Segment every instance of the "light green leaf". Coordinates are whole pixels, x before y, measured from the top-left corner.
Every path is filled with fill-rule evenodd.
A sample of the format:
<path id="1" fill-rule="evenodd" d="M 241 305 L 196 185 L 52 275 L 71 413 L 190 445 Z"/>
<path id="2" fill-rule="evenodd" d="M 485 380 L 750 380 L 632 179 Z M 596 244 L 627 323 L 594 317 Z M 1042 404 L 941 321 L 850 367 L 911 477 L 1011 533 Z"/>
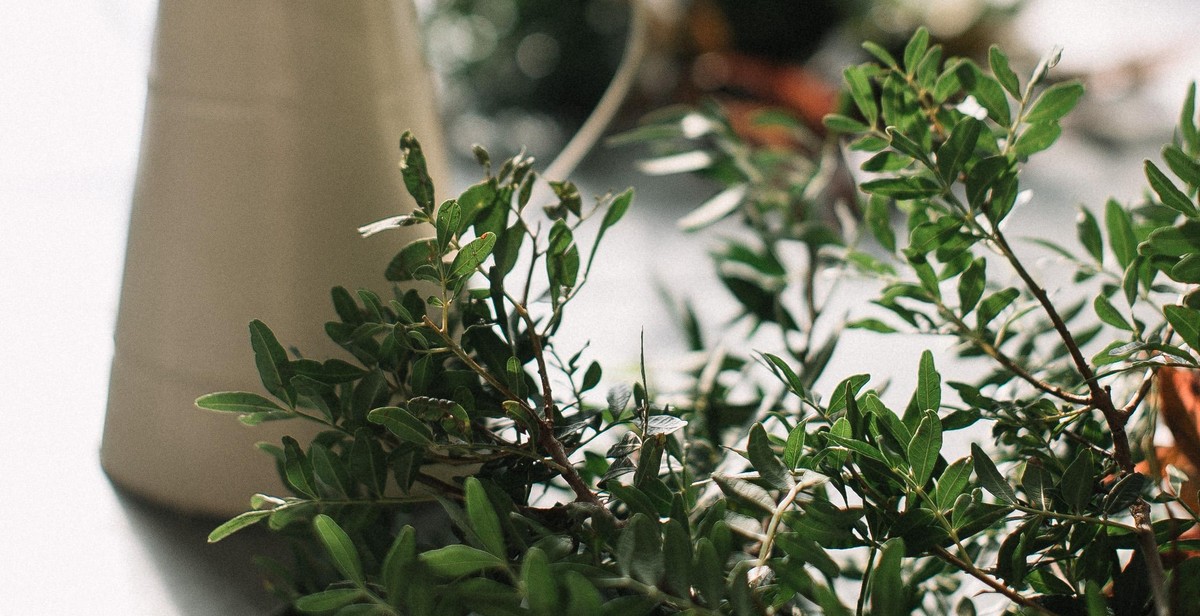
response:
<path id="1" fill-rule="evenodd" d="M 806 438 L 806 433 L 807 421 L 801 421 L 789 433 L 783 457 L 785 465 L 790 469 L 795 469 L 803 455 L 803 451 Z"/>
<path id="2" fill-rule="evenodd" d="M 953 129 L 949 137 L 939 148 L 937 152 L 937 167 L 939 174 L 946 183 L 952 183 L 957 177 L 973 154 L 977 144 L 980 134 L 984 127 L 983 123 L 967 115 Z"/>
<path id="3" fill-rule="evenodd" d="M 996 467 L 989 456 L 976 444 L 972 443 L 971 448 L 973 465 L 975 473 L 984 489 L 1005 503 L 1012 504 L 1017 502 L 1015 491 Z"/>
<path id="4" fill-rule="evenodd" d="M 334 565 L 341 574 L 360 587 L 366 583 L 359 555 L 353 542 L 343 529 L 330 516 L 323 514 L 318 514 L 313 521 L 314 527 L 322 544 L 331 558 Z"/>
<path id="5" fill-rule="evenodd" d="M 914 74 L 920 60 L 924 55 L 928 48 L 929 38 L 929 32 L 924 26 L 920 26 L 914 33 L 907 44 L 904 53 L 905 68 L 907 73 L 911 75 Z"/>
<path id="6" fill-rule="evenodd" d="M 1094 484 L 1097 479 L 1091 452 L 1084 449 L 1067 468 L 1064 472 L 1057 487 L 1060 495 L 1072 511 L 1077 513 L 1083 511 L 1090 500 L 1094 490 Z"/>
<path id="7" fill-rule="evenodd" d="M 949 465 L 943 473 L 937 478 L 933 498 L 935 505 L 942 510 L 946 510 L 952 507 L 955 500 L 968 487 L 972 466 L 971 457 L 964 457 Z"/>
<path id="8" fill-rule="evenodd" d="M 437 211 L 436 226 L 437 239 L 439 248 L 444 251 L 448 247 L 451 240 L 455 237 L 459 230 L 462 213 L 460 204 L 455 199 L 444 201 Z"/>
<path id="9" fill-rule="evenodd" d="M 521 571 L 521 582 L 523 589 L 523 593 L 533 613 L 538 616 L 556 616 L 560 613 L 559 602 L 559 591 L 550 570 L 548 558 L 545 552 L 537 547 L 531 547 L 525 554 Z"/>
<path id="10" fill-rule="evenodd" d="M 297 598 L 294 605 L 298 611 L 312 613 L 327 613 L 346 606 L 365 597 L 364 591 L 357 588 L 335 588 Z"/>
<path id="11" fill-rule="evenodd" d="M 465 482 L 465 493 L 466 509 L 472 528 L 479 537 L 487 551 L 503 559 L 507 556 L 507 552 L 503 530 L 498 516 L 483 486 L 476 477 L 468 477 Z"/>
<path id="12" fill-rule="evenodd" d="M 505 566 L 505 561 L 491 553 L 461 544 L 455 544 L 422 553 L 418 557 L 434 574 L 444 577 L 455 578 L 491 569 L 499 569 Z"/>
<path id="13" fill-rule="evenodd" d="M 870 130 L 869 126 L 859 121 L 844 115 L 838 114 L 826 114 L 823 119 L 824 126 L 834 133 L 848 134 L 852 135 L 866 132 Z"/>
<path id="14" fill-rule="evenodd" d="M 286 411 L 284 409 L 272 401 L 260 395 L 247 392 L 218 392 L 199 397 L 195 402 L 196 406 L 203 409 L 215 411 L 240 413 L 273 412 Z"/>
<path id="15" fill-rule="evenodd" d="M 1056 122 L 1047 121 L 1030 125 L 1018 136 L 1013 146 L 1014 151 L 1020 156 L 1026 157 L 1049 148 L 1061 135 L 1061 126 Z"/>
<path id="16" fill-rule="evenodd" d="M 1080 212 L 1077 218 L 1077 234 L 1080 242 L 1094 259 L 1097 264 L 1103 264 L 1103 241 L 1099 226 L 1094 215 L 1086 208 L 1080 206 Z"/>
<path id="17" fill-rule="evenodd" d="M 973 260 L 960 276 L 958 285 L 959 307 L 960 314 L 965 316 L 973 310 L 981 298 L 986 284 L 986 260 L 981 257 Z"/>
<path id="18" fill-rule="evenodd" d="M 257 511 L 249 511 L 241 514 L 227 521 L 219 526 L 210 533 L 207 539 L 208 543 L 215 543 L 242 529 L 253 525 L 269 517 L 274 512 L 271 510 L 261 510 Z"/>
<path id="19" fill-rule="evenodd" d="M 866 72 L 862 66 L 851 66 L 844 70 L 844 76 L 854 102 L 869 125 L 873 126 L 878 114 L 878 108 L 873 90 Z"/>
<path id="20" fill-rule="evenodd" d="M 417 560 L 415 529 L 411 526 L 405 525 L 397 535 L 384 558 L 381 568 L 381 582 L 388 591 L 389 597 L 396 596 L 408 585 L 410 568 Z"/>

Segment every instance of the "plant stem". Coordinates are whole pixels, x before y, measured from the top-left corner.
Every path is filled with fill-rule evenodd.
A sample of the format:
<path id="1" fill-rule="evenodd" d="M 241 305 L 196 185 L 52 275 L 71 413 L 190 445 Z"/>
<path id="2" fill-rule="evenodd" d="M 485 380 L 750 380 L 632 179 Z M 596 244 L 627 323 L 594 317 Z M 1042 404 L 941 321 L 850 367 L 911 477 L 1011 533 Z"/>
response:
<path id="1" fill-rule="evenodd" d="M 766 535 L 761 546 L 757 566 L 765 566 L 773 549 L 774 542 L 783 514 L 789 509 L 805 486 L 805 482 L 796 482 L 776 506 L 766 529 Z"/>
<path id="2" fill-rule="evenodd" d="M 952 565 L 962 570 L 1015 603 L 1023 606 L 1045 616 L 1054 616 L 1054 613 L 1028 598 L 1012 590 L 974 565 L 960 559 L 953 554 L 941 547 L 935 547 L 934 551 L 938 556 Z"/>

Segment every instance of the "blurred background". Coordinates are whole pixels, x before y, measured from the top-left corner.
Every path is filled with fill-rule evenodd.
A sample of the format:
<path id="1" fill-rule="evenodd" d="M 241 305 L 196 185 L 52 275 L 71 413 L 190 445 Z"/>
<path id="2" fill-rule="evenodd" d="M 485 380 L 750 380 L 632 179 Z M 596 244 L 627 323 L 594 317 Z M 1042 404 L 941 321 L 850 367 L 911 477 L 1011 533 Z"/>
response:
<path id="1" fill-rule="evenodd" d="M 97 463 L 130 198 L 138 150 L 155 5 L 151 0 L 42 0 L 10 2 L 0 23 L 0 349 L 5 357 L 0 376 L 0 476 L 6 489 L 0 504 L 0 526 L 8 532 L 0 565 L 0 614 L 268 614 L 275 604 L 258 582 L 248 555 L 270 548 L 254 533 L 214 547 L 203 542 L 215 522 L 178 516 L 116 493 Z M 1114 0 L 886 0 L 881 2 L 820 0 L 653 0 L 653 46 L 613 130 L 632 127 L 642 115 L 667 104 L 717 97 L 737 116 L 740 110 L 779 105 L 803 121 L 819 117 L 832 102 L 842 65 L 863 59 L 858 43 L 867 38 L 898 46 L 919 23 L 956 54 L 974 54 L 999 41 L 1024 74 L 1055 44 L 1065 48 L 1056 78 L 1081 77 L 1089 88 L 1084 102 L 1067 121 L 1062 144 L 1030 165 L 1034 197 L 1015 225 L 1022 234 L 1048 236 L 1071 228 L 1076 205 L 1099 206 L 1108 195 L 1131 201 L 1144 191 L 1140 165 L 1168 140 L 1187 84 L 1200 76 L 1200 15 L 1190 0 L 1132 3 Z M 477 178 L 468 148 L 475 142 L 489 145 L 496 159 L 521 143 L 546 164 L 576 130 L 610 80 L 625 43 L 629 8 L 620 0 L 417 0 L 431 66 L 436 72 L 457 189 Z M 633 163 L 644 151 L 600 146 L 574 175 L 585 195 L 636 185 L 639 200 L 605 245 L 607 254 L 563 330 L 568 347 L 591 339 L 591 355 L 629 374 L 636 368 L 639 332 L 646 329 L 648 364 L 665 381 L 685 348 L 658 290 L 658 280 L 687 281 L 687 292 L 715 328 L 736 311 L 706 264 L 713 232 L 686 236 L 673 222 L 715 192 L 714 186 L 693 177 L 642 177 Z M 867 335 L 849 334 L 827 375 L 869 371 L 881 374 L 927 345 L 949 358 L 948 342 L 923 338 L 873 364 L 852 351 Z M 910 376 L 893 374 L 898 391 L 907 391 Z M 596 330 L 572 325 L 604 323 L 603 337 Z"/>

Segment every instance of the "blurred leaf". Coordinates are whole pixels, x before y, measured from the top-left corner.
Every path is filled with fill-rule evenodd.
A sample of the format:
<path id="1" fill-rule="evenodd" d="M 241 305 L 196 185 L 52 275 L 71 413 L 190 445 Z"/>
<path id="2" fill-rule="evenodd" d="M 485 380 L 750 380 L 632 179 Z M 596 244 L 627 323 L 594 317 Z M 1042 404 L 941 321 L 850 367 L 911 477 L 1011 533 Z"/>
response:
<path id="1" fill-rule="evenodd" d="M 1077 235 L 1082 245 L 1098 264 L 1103 264 L 1103 241 L 1099 226 L 1094 216 L 1088 209 L 1081 207 L 1077 220 Z"/>
<path id="2" fill-rule="evenodd" d="M 929 38 L 929 32 L 924 26 L 920 26 L 914 33 L 907 44 L 904 53 L 905 69 L 911 75 L 915 73 L 918 63 L 925 53 L 928 48 Z"/>
<path id="3" fill-rule="evenodd" d="M 1129 323 L 1104 295 L 1102 294 L 1096 296 L 1093 302 L 1093 307 L 1098 317 L 1105 323 L 1122 330 L 1133 331 L 1133 327 Z"/>
<path id="4" fill-rule="evenodd" d="M 1015 99 L 1021 99 L 1021 94 L 1019 80 L 1017 76 L 1010 67 L 1008 58 L 998 46 L 992 45 L 989 50 L 989 64 L 993 74 L 1006 91 Z"/>
<path id="5" fill-rule="evenodd" d="M 366 597 L 363 590 L 356 588 L 335 588 L 299 597 L 295 601 L 294 606 L 298 611 L 311 613 L 329 613 Z"/>
<path id="6" fill-rule="evenodd" d="M 1137 254 L 1137 242 L 1133 230 L 1129 213 L 1115 200 L 1109 199 L 1106 204 L 1105 213 L 1105 222 L 1109 237 L 1109 243 L 1122 269 L 1126 268 Z"/>
<path id="7" fill-rule="evenodd" d="M 801 421 L 789 433 L 783 457 L 785 465 L 790 469 L 795 470 L 802 456 L 806 437 L 807 422 Z"/>
<path id="8" fill-rule="evenodd" d="M 1185 183 L 1192 187 L 1200 187 L 1200 162 L 1190 156 L 1174 145 L 1168 145 L 1163 149 L 1162 154 L 1165 161 L 1174 174 Z"/>
<path id="9" fill-rule="evenodd" d="M 959 313 L 964 316 L 973 310 L 981 298 L 986 284 L 986 260 L 981 257 L 974 260 L 960 276 L 958 285 L 959 307 Z"/>
<path id="10" fill-rule="evenodd" d="M 521 581 L 526 599 L 533 613 L 538 616 L 557 616 L 560 612 L 559 590 L 551 573 L 546 553 L 537 547 L 530 547 L 524 556 L 521 572 Z"/>
<path id="11" fill-rule="evenodd" d="M 872 576 L 870 602 L 872 616 L 907 616 L 911 613 L 903 591 L 905 587 L 901 575 L 903 560 L 905 553 L 905 541 L 897 537 L 888 540 L 881 550 Z"/>
<path id="12" fill-rule="evenodd" d="M 655 415 L 648 418 L 646 424 L 646 436 L 663 435 L 669 435 L 681 429 L 686 426 L 688 422 L 675 416 L 665 415 Z"/>
<path id="13" fill-rule="evenodd" d="M 791 475 L 773 451 L 769 438 L 762 423 L 756 423 L 751 427 L 748 440 L 747 451 L 750 462 L 763 480 L 774 489 L 787 490 L 792 484 Z"/>
<path id="14" fill-rule="evenodd" d="M 505 568 L 506 561 L 488 552 L 465 545 L 459 544 L 454 544 L 419 554 L 419 560 L 435 574 L 443 577 L 454 578 L 472 574 L 491 569 Z"/>
<path id="15" fill-rule="evenodd" d="M 737 210 L 745 199 L 748 188 L 746 184 L 738 184 L 724 190 L 711 198 L 677 222 L 678 226 L 685 231 L 693 231 L 711 225 Z"/>
<path id="16" fill-rule="evenodd" d="M 1020 156 L 1026 157 L 1049 148 L 1061 135 L 1061 126 L 1056 122 L 1047 121 L 1030 125 L 1019 135 L 1013 147 L 1015 152 Z"/>

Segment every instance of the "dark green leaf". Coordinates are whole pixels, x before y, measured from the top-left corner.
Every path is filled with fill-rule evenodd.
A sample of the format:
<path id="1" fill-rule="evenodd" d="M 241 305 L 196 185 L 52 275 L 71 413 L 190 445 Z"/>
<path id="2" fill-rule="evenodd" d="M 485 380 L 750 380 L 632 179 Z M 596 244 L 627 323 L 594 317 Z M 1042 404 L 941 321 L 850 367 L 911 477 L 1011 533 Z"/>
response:
<path id="1" fill-rule="evenodd" d="M 986 284 L 986 260 L 981 257 L 972 261 L 960 277 L 958 285 L 959 307 L 959 313 L 964 316 L 972 311 L 981 298 Z"/>
<path id="2" fill-rule="evenodd" d="M 1049 510 L 1053 508 L 1053 500 L 1051 491 L 1054 487 L 1054 480 L 1051 474 L 1044 468 L 1039 460 L 1035 458 L 1028 461 L 1021 478 L 1021 486 L 1031 504 L 1035 507 Z"/>
<path id="3" fill-rule="evenodd" d="M 313 523 L 318 536 L 338 571 L 346 578 L 360 587 L 366 583 L 359 555 L 353 542 L 343 529 L 330 516 L 323 514 L 318 514 L 314 519 Z"/>
<path id="4" fill-rule="evenodd" d="M 856 105 L 868 124 L 873 126 L 878 114 L 878 108 L 873 90 L 871 86 L 865 69 L 859 66 L 851 66 L 844 70 L 844 76 L 852 97 Z"/>
<path id="5" fill-rule="evenodd" d="M 942 428 L 936 413 L 932 411 L 925 411 L 924 415 L 914 434 L 912 439 L 907 445 L 907 456 L 911 465 L 914 483 L 919 486 L 923 486 L 930 478 L 938 460 L 942 445 Z"/>
<path id="6" fill-rule="evenodd" d="M 1182 135 L 1183 141 L 1188 150 L 1192 152 L 1200 151 L 1200 131 L 1198 131 L 1196 123 L 1196 85 L 1193 81 L 1189 86 L 1181 112 L 1179 125 Z"/>
<path id="7" fill-rule="evenodd" d="M 682 523 L 676 520 L 669 520 L 663 527 L 663 549 L 666 581 L 669 589 L 679 596 L 689 596 L 691 585 L 691 570 L 693 555 L 691 539 Z"/>
<path id="8" fill-rule="evenodd" d="M 1101 294 L 1096 296 L 1093 302 L 1093 307 L 1098 317 L 1105 323 L 1122 330 L 1133 331 L 1133 328 L 1116 307 L 1114 307 L 1105 295 Z"/>
<path id="9" fill-rule="evenodd" d="M 977 328 L 983 329 L 1018 297 L 1020 293 L 1016 288 L 1008 287 L 990 295 L 981 302 L 977 310 Z"/>
<path id="10" fill-rule="evenodd" d="M 1031 125 L 1021 132 L 1013 146 L 1014 150 L 1019 156 L 1026 157 L 1049 148 L 1061 136 L 1061 126 L 1056 122 L 1041 122 Z"/>
<path id="11" fill-rule="evenodd" d="M 416 562 L 417 556 L 415 534 L 415 529 L 411 526 L 405 525 L 393 541 L 381 565 L 380 581 L 388 591 L 389 597 L 397 596 L 410 582 L 409 575 L 412 564 Z"/>
<path id="12" fill-rule="evenodd" d="M 1190 156 L 1174 145 L 1167 145 L 1162 152 L 1163 157 L 1168 166 L 1176 176 L 1191 187 L 1200 187 L 1200 162 Z"/>
<path id="13" fill-rule="evenodd" d="M 936 413 L 941 407 L 941 378 L 936 369 L 932 353 L 926 349 L 921 356 L 919 362 L 917 386 L 910 406 L 915 409 L 917 417 L 922 417 L 922 411 L 931 410 Z"/>
<path id="14" fill-rule="evenodd" d="M 1168 274 L 1172 279 L 1182 283 L 1196 284 L 1200 283 L 1200 254 L 1190 254 L 1185 256 L 1178 262 L 1172 266 Z"/>
<path id="15" fill-rule="evenodd" d="M 1056 122 L 1069 113 L 1077 104 L 1084 91 L 1083 85 L 1077 82 L 1072 81 L 1056 84 L 1048 88 L 1034 101 L 1024 119 L 1029 124 Z"/>
<path id="16" fill-rule="evenodd" d="M 712 542 L 707 537 L 699 539 L 696 547 L 695 556 L 692 569 L 694 577 L 693 583 L 706 605 L 714 609 L 719 606 L 724 594 L 725 582 L 723 574 L 724 567 Z"/>
<path id="17" fill-rule="evenodd" d="M 340 460 L 326 447 L 320 443 L 313 443 L 310 449 L 309 457 L 313 468 L 315 481 L 324 496 L 331 498 L 345 498 L 348 494 L 348 476 Z"/>
<path id="18" fill-rule="evenodd" d="M 1164 314 L 1167 320 L 1188 346 L 1195 351 L 1200 351 L 1200 310 L 1178 305 L 1170 305 L 1163 308 Z"/>
<path id="19" fill-rule="evenodd" d="M 1105 222 L 1109 237 L 1109 243 L 1122 269 L 1126 268 L 1137 254 L 1137 243 L 1129 213 L 1116 201 L 1111 199 L 1106 203 L 1105 214 Z"/>
<path id="20" fill-rule="evenodd" d="M 972 62 L 966 61 L 959 65 L 957 75 L 962 85 L 988 113 L 989 117 L 1004 127 L 1008 127 L 1011 123 L 1010 110 L 1006 93 L 998 81 L 983 73 L 981 69 Z"/>
<path id="21" fill-rule="evenodd" d="M 803 451 L 806 438 L 806 431 L 807 423 L 803 421 L 795 426 L 789 433 L 783 457 L 785 465 L 790 469 L 795 469 L 803 455 Z"/>
<path id="22" fill-rule="evenodd" d="M 855 119 L 839 114 L 827 114 L 823 119 L 824 126 L 834 133 L 839 133 L 852 135 L 866 132 L 870 130 L 869 126 Z"/>
<path id="23" fill-rule="evenodd" d="M 451 240 L 456 236 L 459 231 L 462 213 L 461 208 L 457 200 L 447 200 L 438 208 L 437 213 L 436 224 L 437 240 L 440 250 L 445 251 L 449 245 Z"/>
<path id="24" fill-rule="evenodd" d="M 1096 480 L 1095 470 L 1091 452 L 1084 449 L 1067 468 L 1064 472 L 1057 487 L 1060 495 L 1072 511 L 1078 513 L 1085 509 L 1094 491 L 1094 484 Z"/>
<path id="25" fill-rule="evenodd" d="M 712 475 L 714 481 L 729 498 L 742 501 L 747 504 L 757 506 L 765 513 L 772 513 L 775 507 L 775 503 L 766 490 L 756 484 L 740 478 L 717 474 Z"/>
<path id="26" fill-rule="evenodd" d="M 440 263 L 441 254 L 435 238 L 425 238 L 410 242 L 395 255 L 385 270 L 385 278 L 390 281 L 400 282 L 417 279 L 431 281 L 437 281 L 437 268 Z"/>
<path id="27" fill-rule="evenodd" d="M 400 142 L 401 157 L 400 168 L 408 192 L 412 195 L 419 207 L 432 216 L 434 205 L 434 188 L 427 169 L 426 160 L 420 145 L 411 132 L 407 131 L 402 136 Z"/>
<path id="28" fill-rule="evenodd" d="M 935 505 L 942 510 L 949 509 L 953 504 L 955 499 L 962 494 L 969 484 L 972 466 L 971 458 L 964 457 L 949 465 L 943 473 L 937 478 L 933 498 Z"/>
<path id="29" fill-rule="evenodd" d="M 993 74 L 1006 91 L 1015 99 L 1021 99 L 1019 79 L 1010 67 L 1008 58 L 998 46 L 992 45 L 989 50 L 989 64 Z"/>
<path id="30" fill-rule="evenodd" d="M 1098 264 L 1103 264 L 1103 241 L 1099 226 L 1094 216 L 1088 209 L 1081 207 L 1077 220 L 1077 234 L 1081 243 Z"/>
<path id="31" fill-rule="evenodd" d="M 904 54 L 905 68 L 909 75 L 914 74 L 920 60 L 924 55 L 928 47 L 929 39 L 929 31 L 923 26 L 917 29 L 910 39 L 905 48 Z"/>
<path id="32" fill-rule="evenodd" d="M 989 456 L 977 444 L 971 443 L 973 467 L 981 485 L 989 492 L 1006 504 L 1012 504 L 1017 501 L 1016 494 L 1005 478 L 999 472 Z"/>
<path id="33" fill-rule="evenodd" d="M 367 418 L 370 422 L 382 425 L 402 440 L 420 445 L 430 445 L 433 441 L 433 434 L 429 427 L 406 410 L 396 407 L 381 407 L 370 411 Z"/>
<path id="34" fill-rule="evenodd" d="M 894 252 L 896 248 L 896 242 L 890 216 L 890 207 L 886 198 L 873 194 L 868 200 L 866 219 L 868 225 L 876 240 L 889 252 Z"/>
<path id="35" fill-rule="evenodd" d="M 901 576 L 903 561 L 906 549 L 904 540 L 897 537 L 888 540 L 883 546 L 871 577 L 871 590 L 870 603 L 872 616 L 908 616 L 911 612 L 902 592 L 905 587 Z"/>
<path id="36" fill-rule="evenodd" d="M 319 497 L 313 482 L 313 470 L 310 462 L 297 441 L 289 436 L 284 436 L 282 440 L 285 459 L 284 464 L 286 481 L 297 493 L 312 498 Z"/>
<path id="37" fill-rule="evenodd" d="M 1182 192 L 1151 160 L 1144 160 L 1145 173 L 1151 187 L 1161 200 L 1162 204 L 1187 216 L 1197 216 L 1197 211 L 1196 207 L 1184 192 Z"/>
<path id="38" fill-rule="evenodd" d="M 617 542 L 617 555 L 618 563 L 624 573 L 646 584 L 656 585 L 664 572 L 664 556 L 657 522 L 644 514 L 638 513 L 633 516 L 622 530 Z"/>
<path id="39" fill-rule="evenodd" d="M 496 242 L 496 235 L 492 233 L 485 233 L 461 248 L 454 258 L 450 270 L 450 277 L 457 278 L 468 276 L 489 257 Z"/>
<path id="40" fill-rule="evenodd" d="M 980 134 L 984 127 L 983 123 L 968 116 L 962 119 L 953 129 L 948 139 L 939 148 L 937 152 L 937 168 L 940 175 L 945 182 L 950 183 L 954 181 L 974 152 Z"/>
<path id="41" fill-rule="evenodd" d="M 290 383 L 291 375 L 290 365 L 285 352 L 270 329 L 262 321 L 254 320 L 249 325 L 252 348 L 254 352 L 256 365 L 262 382 L 267 391 L 285 402 L 290 408 L 295 406 L 295 392 Z"/>
<path id="42" fill-rule="evenodd" d="M 791 486 L 791 475 L 773 451 L 766 431 L 761 423 L 755 423 L 751 428 L 748 440 L 747 453 L 749 460 L 762 479 L 774 489 L 785 490 Z"/>

